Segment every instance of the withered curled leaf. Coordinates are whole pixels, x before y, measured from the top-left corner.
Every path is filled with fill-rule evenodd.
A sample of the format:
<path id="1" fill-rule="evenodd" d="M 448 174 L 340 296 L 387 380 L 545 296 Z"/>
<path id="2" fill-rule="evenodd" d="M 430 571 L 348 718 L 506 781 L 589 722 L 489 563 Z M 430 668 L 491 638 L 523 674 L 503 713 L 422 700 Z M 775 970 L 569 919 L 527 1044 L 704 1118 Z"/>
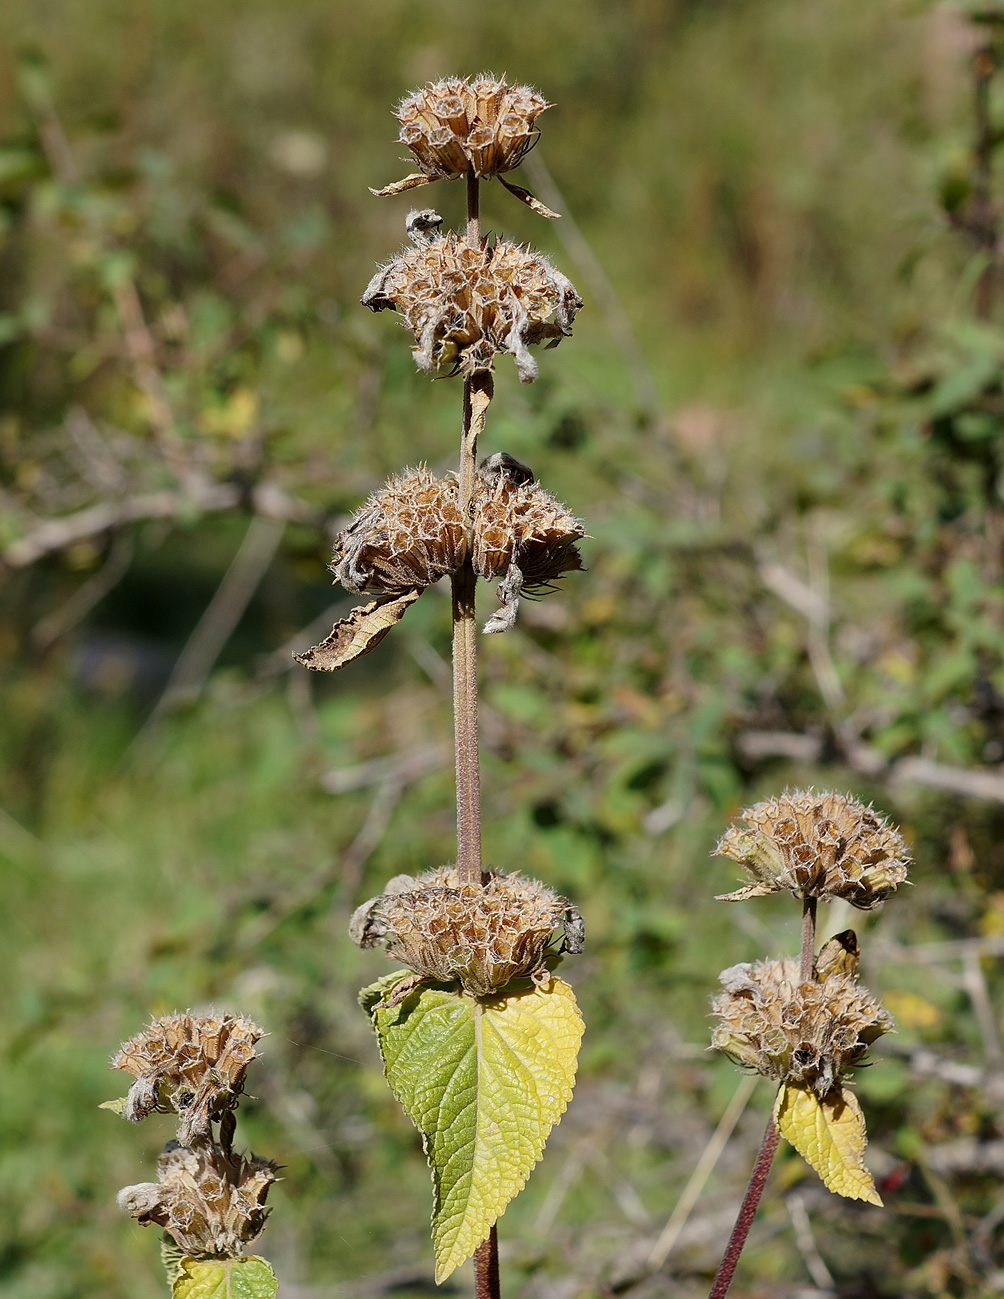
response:
<path id="1" fill-rule="evenodd" d="M 416 589 L 390 600 L 378 599 L 355 609 L 345 618 L 336 623 L 330 634 L 324 641 L 294 658 L 310 670 L 334 672 L 376 647 L 384 637 L 401 619 L 406 611 L 419 597 L 420 591 Z"/>

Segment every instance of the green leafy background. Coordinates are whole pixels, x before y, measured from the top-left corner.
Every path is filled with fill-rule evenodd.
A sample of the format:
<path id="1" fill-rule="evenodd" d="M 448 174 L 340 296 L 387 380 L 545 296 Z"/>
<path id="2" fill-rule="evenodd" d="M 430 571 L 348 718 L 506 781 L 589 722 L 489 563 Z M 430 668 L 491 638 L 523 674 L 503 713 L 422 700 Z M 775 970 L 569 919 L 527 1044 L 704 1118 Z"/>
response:
<path id="1" fill-rule="evenodd" d="M 530 871 L 575 900 L 589 929 L 586 955 L 564 965 L 588 1024 L 574 1101 L 501 1229 L 507 1294 L 705 1293 L 773 1096 L 760 1088 L 660 1276 L 645 1280 L 643 1265 L 738 1081 L 730 1064 L 706 1054 L 708 998 L 723 965 L 798 948 L 798 910 L 783 898 L 726 908 L 710 899 L 734 885 L 730 864 L 707 854 L 738 806 L 790 783 L 851 788 L 902 823 L 916 857 L 913 886 L 860 924 L 865 978 L 901 1023 L 857 1081 L 884 1212 L 831 1198 L 792 1152 L 782 1154 L 735 1293 L 792 1294 L 811 1278 L 784 1196 L 798 1194 L 841 1294 L 899 1296 L 995 1294 L 1000 1112 L 981 1071 L 998 1063 L 998 968 L 918 946 L 1004 932 L 1003 804 L 874 775 L 883 760 L 918 759 L 993 774 L 1004 755 L 1000 474 L 1004 331 L 971 311 L 980 266 L 963 231 L 971 151 L 970 24 L 951 7 L 904 0 L 640 0 L 488 4 L 147 0 L 7 0 L 0 44 L 0 544 L 103 497 L 119 468 L 144 491 L 159 485 L 150 402 L 124 352 L 122 309 L 132 291 L 149 323 L 177 437 L 210 477 L 246 487 L 262 474 L 326 519 L 340 519 L 390 472 L 421 459 L 444 471 L 456 456 L 459 387 L 416 375 L 399 326 L 356 305 L 375 264 L 399 247 L 409 198 L 377 201 L 366 190 L 403 174 L 389 106 L 426 77 L 487 67 L 539 85 L 552 101 L 539 151 L 593 257 L 491 184 L 484 191 L 484 224 L 545 249 L 587 299 L 572 340 L 541 356 L 541 381 L 525 389 L 502 361 L 485 444 L 523 459 L 589 523 L 585 572 L 522 612 L 518 630 L 482 643 L 486 859 Z M 240 1113 L 239 1140 L 285 1166 L 261 1250 L 294 1294 L 353 1296 L 432 1289 L 428 1174 L 417 1134 L 389 1092 L 356 990 L 387 968 L 344 936 L 350 911 L 394 874 L 439 865 L 452 856 L 448 599 L 433 589 L 374 653 L 339 676 L 307 683 L 276 650 L 331 604 L 322 526 L 292 523 L 198 700 L 148 723 L 168 674 L 246 533 L 246 513 L 190 508 L 171 523 L 126 528 L 122 579 L 62 636 L 42 632 L 110 558 L 100 537 L 9 574 L 0 596 L 0 829 L 4 914 L 0 1191 L 0 1295 L 5 1299 L 140 1299 L 164 1293 L 156 1240 L 115 1209 L 116 1189 L 150 1177 L 168 1120 L 131 1127 L 95 1107 L 121 1091 L 106 1058 L 149 1014 L 213 1004 L 257 1017 L 270 1030 Z M 463 192 L 443 184 L 422 193 L 456 223 Z M 787 756 L 756 756 L 762 733 L 797 737 Z M 834 735 L 868 746 L 871 764 L 851 766 Z M 73 161 L 59 177 L 59 129 Z M 109 465 L 89 435 L 117 448 Z"/>

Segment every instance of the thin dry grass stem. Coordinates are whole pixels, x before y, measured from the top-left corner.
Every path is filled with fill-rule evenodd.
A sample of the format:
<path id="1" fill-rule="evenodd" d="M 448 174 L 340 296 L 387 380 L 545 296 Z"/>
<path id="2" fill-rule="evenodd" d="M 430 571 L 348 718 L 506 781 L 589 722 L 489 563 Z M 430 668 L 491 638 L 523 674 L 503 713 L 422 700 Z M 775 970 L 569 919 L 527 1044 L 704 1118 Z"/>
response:
<path id="1" fill-rule="evenodd" d="M 666 1261 L 679 1238 L 700 1196 L 703 1191 L 755 1089 L 758 1079 L 756 1074 L 748 1074 L 741 1078 L 736 1090 L 686 1184 L 674 1209 L 647 1259 L 648 1272 L 658 1271 Z"/>

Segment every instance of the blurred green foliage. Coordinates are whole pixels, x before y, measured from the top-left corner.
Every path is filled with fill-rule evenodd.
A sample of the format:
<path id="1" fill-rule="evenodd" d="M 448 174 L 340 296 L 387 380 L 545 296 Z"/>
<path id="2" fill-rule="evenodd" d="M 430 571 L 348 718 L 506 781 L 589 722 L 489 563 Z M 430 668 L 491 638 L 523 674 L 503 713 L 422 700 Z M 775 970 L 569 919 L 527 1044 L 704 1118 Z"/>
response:
<path id="1" fill-rule="evenodd" d="M 567 891 L 587 918 L 587 954 L 566 967 L 588 1022 L 576 1099 L 502 1228 L 504 1288 L 535 1298 L 664 1290 L 667 1276 L 633 1282 L 737 1083 L 732 1066 L 706 1055 L 708 999 L 724 964 L 797 948 L 798 914 L 782 899 L 726 908 L 710 899 L 733 885 L 731 868 L 707 855 L 737 807 L 788 782 L 854 788 L 902 824 L 916 854 L 915 885 L 861 923 L 865 978 L 900 1018 L 900 1034 L 858 1078 L 886 1211 L 845 1204 L 818 1190 L 799 1159 L 781 1157 L 734 1292 L 792 1294 L 809 1281 L 783 1197 L 797 1187 L 841 1295 L 998 1294 L 999 1105 L 998 970 L 911 946 L 1004 933 L 1003 804 L 886 778 L 881 765 L 910 757 L 993 775 L 1004 757 L 1002 442 L 1004 327 L 972 304 L 988 258 L 973 248 L 970 23 L 952 7 L 902 0 L 654 0 L 365 5 L 8 0 L 0 66 L 0 546 L 15 548 L 45 523 L 103 503 L 177 489 L 187 473 L 237 490 L 229 509 L 199 506 L 82 537 L 4 572 L 0 804 L 6 935 L 0 1138 L 0 1296 L 10 1299 L 163 1294 L 156 1240 L 114 1208 L 115 1190 L 149 1175 L 167 1130 L 128 1127 L 95 1106 L 123 1090 L 105 1060 L 153 1012 L 213 1004 L 257 1017 L 270 1031 L 238 1137 L 286 1166 L 263 1246 L 290 1294 L 357 1296 L 431 1287 L 427 1172 L 415 1134 L 387 1090 L 355 991 L 387 967 L 346 940 L 348 914 L 392 874 L 441 864 L 454 852 L 451 802 L 448 601 L 430 595 L 373 655 L 333 679 L 307 682 L 274 653 L 334 600 L 324 566 L 330 524 L 404 463 L 452 464 L 459 421 L 459 386 L 414 374 L 405 335 L 356 305 L 372 269 L 401 243 L 407 199 L 376 201 L 366 190 L 400 174 L 390 105 L 425 78 L 488 67 L 538 85 L 552 101 L 538 151 L 621 304 L 633 344 L 563 233 L 488 185 L 486 224 L 545 249 L 587 297 L 572 340 L 541 358 L 541 380 L 525 390 L 502 364 L 484 448 L 511 451 L 589 523 L 588 568 L 482 648 L 486 858 Z M 265 482 L 301 505 L 198 700 L 146 720 L 248 527 L 240 502 Z M 680 1296 L 705 1292 L 771 1100 L 761 1089 L 667 1265 Z M 113 562 L 116 536 L 130 545 L 117 582 L 78 619 L 57 620 Z M 991 1080 L 916 1071 L 919 1048 Z M 463 193 L 440 184 L 430 198 L 456 224 Z M 781 755 L 762 735 L 799 739 Z M 393 761 L 419 753 L 418 776 Z"/>

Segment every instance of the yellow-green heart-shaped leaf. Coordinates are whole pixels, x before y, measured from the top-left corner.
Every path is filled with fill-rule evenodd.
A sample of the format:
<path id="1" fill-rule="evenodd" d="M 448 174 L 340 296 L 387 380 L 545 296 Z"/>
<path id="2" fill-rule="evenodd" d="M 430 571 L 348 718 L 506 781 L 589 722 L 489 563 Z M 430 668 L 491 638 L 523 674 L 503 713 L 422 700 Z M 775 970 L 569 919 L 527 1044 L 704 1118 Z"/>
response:
<path id="1" fill-rule="evenodd" d="M 261 1256 L 251 1256 L 243 1258 L 223 1259 L 197 1259 L 186 1257 L 181 1260 L 178 1276 L 172 1285 L 172 1299 L 275 1299 L 278 1285 L 270 1264 Z"/>
<path id="2" fill-rule="evenodd" d="M 835 1085 L 821 1101 L 809 1087 L 786 1083 L 779 1090 L 774 1109 L 774 1117 L 780 1132 L 818 1173 L 828 1189 L 846 1198 L 860 1199 L 879 1206 L 882 1202 L 870 1175 L 863 1163 L 863 1154 L 867 1141 L 864 1119 L 856 1098 L 848 1089 Z"/>
<path id="3" fill-rule="evenodd" d="M 433 1239 L 436 1257 L 436 1279 L 439 1283 L 476 1250 L 510 1200 L 523 1186 L 571 1095 L 583 1025 L 571 988 L 553 976 L 545 989 L 522 980 L 500 995 L 476 999 L 440 985 L 422 985 L 392 1008 L 379 1003 L 408 972 L 401 971 L 364 990 L 359 999 L 374 1023 L 390 1087 L 422 1134 L 434 1181 Z"/>

